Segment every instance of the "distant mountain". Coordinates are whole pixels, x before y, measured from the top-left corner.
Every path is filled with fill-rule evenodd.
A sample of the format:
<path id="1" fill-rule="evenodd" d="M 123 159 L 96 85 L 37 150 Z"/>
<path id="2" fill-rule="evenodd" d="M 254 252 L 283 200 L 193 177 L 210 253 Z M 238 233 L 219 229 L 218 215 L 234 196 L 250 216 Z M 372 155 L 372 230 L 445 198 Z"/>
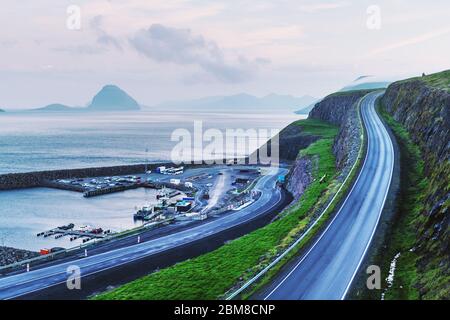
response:
<path id="1" fill-rule="evenodd" d="M 364 75 L 359 77 L 349 84 L 340 90 L 341 92 L 343 91 L 364 90 L 368 90 L 382 88 L 384 89 L 388 87 L 392 82 L 385 78 L 371 75 Z"/>
<path id="2" fill-rule="evenodd" d="M 136 110 L 140 110 L 140 107 L 136 100 L 135 100 L 129 95 L 124 91 L 118 87 L 114 85 L 107 85 L 102 88 L 100 92 L 96 94 L 91 103 L 88 107 L 88 109 L 98 111 L 121 111 Z"/>
<path id="3" fill-rule="evenodd" d="M 0 112 L 6 112 L 2 109 L 0 109 Z"/>
<path id="4" fill-rule="evenodd" d="M 380 78 L 370 75 L 362 75 L 357 78 L 352 82 L 348 85 L 343 88 L 337 92 L 345 92 L 357 90 L 365 90 L 380 89 L 384 89 L 388 87 L 391 82 L 384 79 Z M 294 112 L 297 114 L 307 115 L 321 99 L 316 99 L 314 102 L 307 106 Z"/>
<path id="5" fill-rule="evenodd" d="M 56 103 L 48 105 L 44 107 L 26 110 L 28 112 L 65 112 L 88 111 L 100 111 L 104 112 L 111 111 L 119 111 L 140 110 L 139 104 L 130 96 L 126 92 L 114 85 L 106 85 L 95 95 L 88 107 L 74 107 Z"/>
<path id="6" fill-rule="evenodd" d="M 43 112 L 62 112 L 69 111 L 78 110 L 81 108 L 76 108 L 67 106 L 62 104 L 52 104 L 45 106 L 45 107 L 33 109 L 30 111 Z"/>
<path id="7" fill-rule="evenodd" d="M 310 111 L 314 108 L 317 103 L 321 101 L 322 100 L 318 100 L 308 106 L 302 109 L 295 111 L 296 114 L 308 115 Z"/>
<path id="8" fill-rule="evenodd" d="M 258 97 L 243 93 L 229 96 L 214 96 L 197 99 L 182 101 L 170 101 L 157 105 L 157 107 L 169 107 L 202 108 L 234 108 L 257 107 L 288 108 L 296 110 L 302 107 L 305 107 L 318 99 L 309 96 L 297 97 L 289 95 L 282 95 L 272 94 L 262 97 Z"/>
<path id="9" fill-rule="evenodd" d="M 367 83 L 363 83 L 352 85 L 347 86 L 341 89 L 340 91 L 346 91 L 361 90 L 365 90 L 382 88 L 384 89 L 388 87 L 391 82 L 365 82 Z"/>

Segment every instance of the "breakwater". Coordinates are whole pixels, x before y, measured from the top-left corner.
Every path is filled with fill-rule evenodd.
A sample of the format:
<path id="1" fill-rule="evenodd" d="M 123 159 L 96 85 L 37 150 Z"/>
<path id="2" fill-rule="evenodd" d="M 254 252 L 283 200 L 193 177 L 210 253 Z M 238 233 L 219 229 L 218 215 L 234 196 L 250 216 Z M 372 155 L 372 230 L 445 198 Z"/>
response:
<path id="1" fill-rule="evenodd" d="M 8 247 L 0 246 L 0 266 L 3 266 L 15 263 L 20 261 L 25 260 L 39 256 L 39 253 L 30 251 L 24 250 Z"/>
<path id="2" fill-rule="evenodd" d="M 128 175 L 143 173 L 147 170 L 154 170 L 160 166 L 173 167 L 181 165 L 170 162 L 159 162 L 159 163 L 128 165 L 104 167 L 96 167 L 75 169 L 55 170 L 22 173 L 0 174 L 0 190 L 8 190 L 28 188 L 39 187 L 57 187 L 52 180 L 65 179 L 100 177 Z M 205 163 L 198 164 L 192 163 L 182 164 L 185 168 L 202 167 L 210 165 Z M 82 192 L 85 190 L 83 189 L 68 186 L 66 189 L 72 191 Z M 239 163 L 244 164 L 248 163 L 248 158 L 243 159 L 234 159 L 235 163 Z M 224 164 L 228 163 L 228 159 L 218 160 L 216 164 Z M 64 189 L 58 184 L 57 188 Z"/>
<path id="3" fill-rule="evenodd" d="M 62 179 L 84 178 L 93 177 L 111 176 L 126 175 L 144 172 L 146 167 L 145 164 L 138 164 L 136 165 L 129 165 L 105 167 L 75 169 L 59 170 L 20 173 L 6 174 L 0 175 L 0 190 L 7 190 L 37 187 L 44 187 L 49 186 L 49 181 L 53 180 Z M 163 163 L 155 163 L 146 165 L 148 170 L 153 170 L 157 167 L 162 165 L 167 166 L 174 166 L 173 164 L 167 162 Z"/>

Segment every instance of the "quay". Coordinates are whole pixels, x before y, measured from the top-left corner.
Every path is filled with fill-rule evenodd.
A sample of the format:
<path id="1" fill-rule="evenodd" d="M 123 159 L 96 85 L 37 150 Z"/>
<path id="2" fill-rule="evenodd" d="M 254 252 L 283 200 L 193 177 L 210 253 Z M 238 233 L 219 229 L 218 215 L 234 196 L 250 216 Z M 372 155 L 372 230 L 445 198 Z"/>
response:
<path id="1" fill-rule="evenodd" d="M 70 240 L 72 241 L 81 238 L 87 238 L 90 240 L 95 238 L 98 239 L 102 239 L 108 236 L 109 230 L 105 231 L 104 233 L 102 229 L 95 229 L 91 231 L 87 231 L 68 229 L 57 228 L 44 232 L 38 233 L 37 236 L 49 237 L 50 236 L 55 236 L 55 240 L 65 236 L 71 236 Z"/>

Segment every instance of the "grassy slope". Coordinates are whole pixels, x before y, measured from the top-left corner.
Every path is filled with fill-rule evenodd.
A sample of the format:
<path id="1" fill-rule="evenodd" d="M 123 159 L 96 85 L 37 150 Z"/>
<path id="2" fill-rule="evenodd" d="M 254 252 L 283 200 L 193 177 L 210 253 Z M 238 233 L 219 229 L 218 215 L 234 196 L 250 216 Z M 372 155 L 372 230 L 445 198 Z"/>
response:
<path id="1" fill-rule="evenodd" d="M 419 147 L 412 142 L 407 131 L 397 122 L 379 105 L 380 113 L 395 134 L 400 149 L 401 157 L 401 179 L 400 192 L 398 200 L 397 216 L 387 240 L 389 246 L 382 256 L 382 263 L 387 275 L 389 268 L 390 261 L 399 251 L 401 254 L 397 262 L 397 267 L 395 271 L 393 286 L 387 290 L 385 299 L 418 299 L 419 295 L 416 285 L 418 281 L 418 272 L 416 266 L 418 257 L 416 253 L 410 250 L 415 246 L 416 238 L 416 226 L 417 220 L 423 207 L 423 195 L 427 182 L 423 172 L 423 163 L 420 152 Z"/>
<path id="2" fill-rule="evenodd" d="M 450 91 L 450 70 L 445 70 L 447 71 L 444 71 L 428 75 L 421 77 L 417 77 L 400 81 L 401 82 L 408 82 L 412 81 L 417 80 L 424 82 L 429 86 Z"/>
<path id="3" fill-rule="evenodd" d="M 238 281 L 250 278 L 255 272 L 261 268 L 261 263 L 275 255 L 277 251 L 290 243 L 294 235 L 293 230 L 297 232 L 306 226 L 310 218 L 311 210 L 325 192 L 335 175 L 335 160 L 332 150 L 333 141 L 338 131 L 338 128 L 317 120 L 308 119 L 296 122 L 302 127 L 304 132 L 323 137 L 301 152 L 303 156 L 313 157 L 318 160 L 318 165 L 313 175 L 316 179 L 307 189 L 294 210 L 276 221 L 247 235 L 233 241 L 214 251 L 156 272 L 111 291 L 95 297 L 97 299 L 218 299 Z M 319 184 L 319 178 L 326 176 L 323 182 Z"/>
<path id="4" fill-rule="evenodd" d="M 393 129 L 402 147 L 402 180 L 408 180 L 402 184 L 403 191 L 399 203 L 399 210 L 400 220 L 394 228 L 394 251 L 397 246 L 404 250 L 408 247 L 420 246 L 417 253 L 407 252 L 399 263 L 401 264 L 396 281 L 386 298 L 405 299 L 412 299 L 420 297 L 422 299 L 447 299 L 450 295 L 450 278 L 448 270 L 448 255 L 443 251 L 442 244 L 434 240 L 424 240 L 433 229 L 430 225 L 434 219 L 426 215 L 435 203 L 431 201 L 435 194 L 444 194 L 449 191 L 450 161 L 438 161 L 437 155 L 431 152 L 430 154 L 422 153 L 420 147 L 412 142 L 408 133 L 401 125 L 395 122 L 389 114 L 383 114 Z M 419 81 L 431 88 L 450 91 L 450 69 L 442 72 L 404 80 L 399 83 Z M 422 121 L 442 121 L 442 117 L 432 114 L 425 109 L 420 115 Z M 400 103 L 405 95 L 415 96 L 419 95 L 419 90 L 404 90 L 400 92 L 396 103 Z M 450 203 L 448 199 L 443 205 L 441 212 L 449 211 Z M 429 172 L 427 176 L 424 175 L 423 167 L 429 167 Z M 402 247 L 398 246 L 404 238 Z M 426 166 L 422 161 L 426 161 Z"/>

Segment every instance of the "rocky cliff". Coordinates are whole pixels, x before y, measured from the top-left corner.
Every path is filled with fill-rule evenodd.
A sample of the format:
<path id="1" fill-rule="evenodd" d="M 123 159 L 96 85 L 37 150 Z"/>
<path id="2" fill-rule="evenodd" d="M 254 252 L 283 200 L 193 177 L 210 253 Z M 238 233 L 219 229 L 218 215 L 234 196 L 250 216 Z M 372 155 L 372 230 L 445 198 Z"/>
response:
<path id="1" fill-rule="evenodd" d="M 292 194 L 294 202 L 292 203 L 296 203 L 297 201 L 303 194 L 307 186 L 311 183 L 313 179 L 312 174 L 313 166 L 311 158 L 307 157 L 301 157 L 296 160 L 291 170 L 290 170 L 288 182 L 285 188 Z"/>
<path id="2" fill-rule="evenodd" d="M 362 90 L 358 91 L 339 92 L 328 96 L 318 103 L 314 107 L 309 114 L 309 118 L 319 119 L 340 126 L 339 132 L 335 139 L 333 150 L 336 160 L 336 166 L 341 172 L 341 180 L 346 177 L 357 158 L 361 142 L 361 130 L 357 108 L 357 102 L 371 90 Z"/>
<path id="3" fill-rule="evenodd" d="M 386 111 L 407 130 L 413 142 L 419 146 L 424 162 L 424 173 L 427 179 L 427 184 L 423 197 L 424 205 L 422 211 L 417 219 L 416 247 L 419 257 L 417 265 L 421 277 L 426 274 L 435 276 L 426 277 L 437 283 L 419 284 L 420 295 L 425 298 L 432 288 L 445 287 L 448 293 L 448 281 L 450 265 L 449 259 L 449 242 L 450 167 L 450 70 L 442 73 L 420 78 L 416 78 L 395 83 L 389 86 L 381 102 Z M 434 297 L 440 294 L 433 294 Z"/>
<path id="4" fill-rule="evenodd" d="M 333 152 L 336 158 L 336 166 L 340 173 L 339 179 L 343 180 L 351 169 L 357 158 L 361 140 L 360 142 L 361 129 L 357 109 L 357 101 L 371 91 L 364 90 L 360 91 L 339 92 L 326 97 L 314 106 L 309 115 L 309 119 L 318 119 L 339 126 L 339 132 L 335 139 L 333 146 Z M 279 152 L 281 161 L 294 161 L 288 177 L 288 182 L 286 186 L 296 200 L 302 195 L 305 189 L 312 181 L 312 169 L 313 165 L 312 160 L 308 157 L 298 157 L 299 151 L 306 148 L 311 144 L 319 139 L 322 132 L 317 132 L 316 136 L 313 130 L 306 133 L 300 124 L 295 122 L 281 131 L 279 135 Z M 270 140 L 267 147 L 270 151 Z"/>
<path id="5" fill-rule="evenodd" d="M 295 122 L 285 128 L 278 134 L 279 152 L 280 161 L 284 162 L 293 163 L 293 164 L 288 176 L 286 188 L 292 195 L 295 201 L 299 199 L 308 185 L 310 184 L 312 179 L 311 168 L 311 161 L 308 157 L 298 158 L 299 151 L 306 148 L 321 137 L 318 135 L 314 135 L 305 132 L 303 128 Z M 269 140 L 265 145 L 256 151 L 259 160 L 259 152 L 267 152 L 268 157 L 272 155 L 271 150 L 272 140 Z"/>
<path id="6" fill-rule="evenodd" d="M 287 162 L 292 162 L 296 160 L 300 150 L 308 147 L 312 143 L 318 140 L 321 137 L 319 136 L 312 135 L 304 132 L 301 126 L 300 126 L 295 122 L 289 125 L 279 132 L 278 136 L 279 154 L 280 161 Z M 252 156 L 254 158 L 256 153 L 259 161 L 259 154 L 262 152 L 267 152 L 267 156 L 272 156 L 271 148 L 272 144 L 272 140 L 270 140 L 263 146 L 255 152 Z"/>

